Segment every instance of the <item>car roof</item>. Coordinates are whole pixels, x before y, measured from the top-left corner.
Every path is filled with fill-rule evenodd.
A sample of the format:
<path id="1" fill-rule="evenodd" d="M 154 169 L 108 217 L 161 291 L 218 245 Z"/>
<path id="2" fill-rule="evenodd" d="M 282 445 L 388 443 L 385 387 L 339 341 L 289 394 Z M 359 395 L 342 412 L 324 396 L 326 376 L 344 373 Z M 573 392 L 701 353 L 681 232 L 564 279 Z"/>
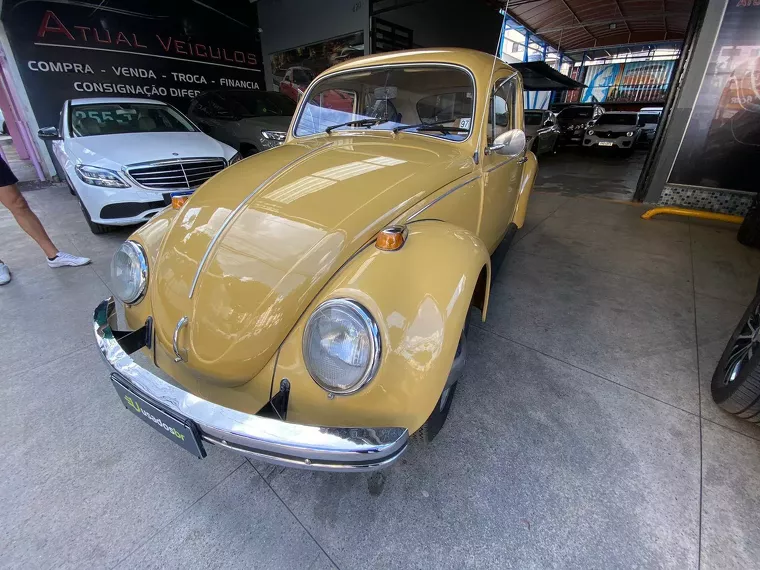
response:
<path id="1" fill-rule="evenodd" d="M 71 99 L 69 104 L 73 106 L 82 105 L 98 104 L 121 103 L 137 103 L 150 104 L 167 105 L 163 102 L 158 100 L 143 98 L 109 97 L 108 97 L 102 97 L 98 98 L 85 98 Z"/>
<path id="2" fill-rule="evenodd" d="M 505 69 L 515 71 L 512 67 L 503 61 L 490 54 L 475 50 L 462 48 L 424 48 L 418 49 L 384 53 L 354 58 L 330 67 L 323 75 L 370 66 L 375 66 L 399 64 L 416 64 L 421 63 L 458 65 L 471 70 L 475 77 L 481 79 L 485 76 L 490 77 L 490 73 L 494 67 L 497 71 Z"/>

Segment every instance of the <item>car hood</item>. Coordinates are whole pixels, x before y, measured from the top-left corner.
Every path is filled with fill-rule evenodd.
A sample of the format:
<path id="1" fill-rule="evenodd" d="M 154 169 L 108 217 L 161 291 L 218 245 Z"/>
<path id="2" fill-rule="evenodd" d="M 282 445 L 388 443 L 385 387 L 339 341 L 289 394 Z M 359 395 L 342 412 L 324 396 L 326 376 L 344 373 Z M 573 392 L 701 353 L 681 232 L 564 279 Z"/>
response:
<path id="1" fill-rule="evenodd" d="M 200 132 L 157 132 L 155 133 L 130 133 L 79 137 L 68 140 L 69 150 L 81 163 L 116 170 L 126 165 L 170 159 L 206 157 L 223 157 L 228 159 L 236 152 L 232 148 Z"/>
<path id="2" fill-rule="evenodd" d="M 586 124 L 593 119 L 586 117 L 584 118 L 576 118 L 568 119 L 558 118 L 558 125 L 565 127 L 573 125 L 577 125 Z"/>
<path id="3" fill-rule="evenodd" d="M 221 172 L 196 192 L 173 221 L 159 253 L 160 262 L 151 274 L 151 299 L 158 341 L 170 350 L 178 321 L 187 315 L 189 321 L 181 336 L 188 350 L 186 367 L 197 379 L 225 386 L 237 386 L 250 380 L 265 366 L 312 300 L 334 273 L 382 228 L 433 191 L 473 171 L 475 164 L 454 145 L 420 137 L 360 136 L 341 135 L 320 137 L 301 144 L 292 143 L 247 159 Z"/>

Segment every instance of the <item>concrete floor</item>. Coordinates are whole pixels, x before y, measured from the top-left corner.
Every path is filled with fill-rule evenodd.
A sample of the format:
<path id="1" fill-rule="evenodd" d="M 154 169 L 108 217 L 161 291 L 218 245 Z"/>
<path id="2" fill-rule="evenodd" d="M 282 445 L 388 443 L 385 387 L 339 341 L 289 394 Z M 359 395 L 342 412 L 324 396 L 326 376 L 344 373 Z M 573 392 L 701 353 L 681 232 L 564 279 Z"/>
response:
<path id="1" fill-rule="evenodd" d="M 535 186 L 536 190 L 543 192 L 555 192 L 567 196 L 587 196 L 630 201 L 634 193 L 648 150 L 637 148 L 631 157 L 621 156 L 618 152 L 607 149 L 589 149 L 576 146 L 561 147 L 556 155 L 544 155 L 539 158 L 539 171 Z"/>
<path id="2" fill-rule="evenodd" d="M 755 568 L 760 552 L 760 429 L 723 414 L 709 399 L 709 378 L 727 337 L 753 293 L 760 267 L 760 253 L 735 242 L 735 228 L 681 220 L 640 221 L 641 207 L 600 200 L 539 193 L 532 197 L 527 222 L 494 284 L 488 323 L 471 326 L 470 358 L 447 424 L 432 446 L 410 448 L 401 462 L 385 473 L 384 486 L 368 484 L 367 475 L 320 474 L 269 467 L 214 448 L 199 462 L 125 411 L 119 403 L 94 346 L 90 318 L 94 305 L 108 295 L 109 256 L 128 232 L 91 236 L 71 195 L 61 186 L 26 193 L 61 248 L 92 256 L 94 264 L 88 268 L 51 270 L 4 210 L 0 212 L 0 255 L 14 270 L 14 282 L 0 289 L 0 500 L 0 566 L 4 568 L 550 568 Z"/>

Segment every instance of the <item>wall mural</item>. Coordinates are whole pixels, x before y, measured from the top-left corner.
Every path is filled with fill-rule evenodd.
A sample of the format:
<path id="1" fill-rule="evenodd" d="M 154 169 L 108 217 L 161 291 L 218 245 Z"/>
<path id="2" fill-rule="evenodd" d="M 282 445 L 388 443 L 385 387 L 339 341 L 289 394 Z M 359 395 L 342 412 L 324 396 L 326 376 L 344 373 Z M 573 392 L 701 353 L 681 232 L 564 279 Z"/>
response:
<path id="1" fill-rule="evenodd" d="M 664 61 L 650 61 L 610 64 L 585 67 L 585 77 L 583 81 L 588 87 L 584 89 L 580 101 L 585 103 L 596 102 L 664 102 L 666 97 L 675 61 L 671 60 Z"/>
<path id="2" fill-rule="evenodd" d="M 669 180 L 670 184 L 676 184 L 755 192 L 760 190 L 753 175 L 760 152 L 760 3 L 752 0 L 730 0 L 713 50 L 708 68 Z"/>
<path id="3" fill-rule="evenodd" d="M 159 2 L 146 0 L 75 1 L 61 2 L 38 0 L 9 0 L 3 3 L 2 19 L 34 112 L 40 126 L 56 125 L 63 101 L 71 98 L 120 96 L 153 98 L 172 103 L 184 112 L 192 98 L 201 91 L 218 88 L 259 89 L 265 87 L 256 8 L 246 0 L 204 1 L 163 0 Z"/>
<path id="4" fill-rule="evenodd" d="M 364 32 L 357 32 L 347 35 L 333 38 L 312 44 L 271 54 L 270 59 L 272 74 L 272 89 L 281 92 L 296 102 L 307 86 L 319 73 L 332 66 L 343 61 L 364 55 Z"/>

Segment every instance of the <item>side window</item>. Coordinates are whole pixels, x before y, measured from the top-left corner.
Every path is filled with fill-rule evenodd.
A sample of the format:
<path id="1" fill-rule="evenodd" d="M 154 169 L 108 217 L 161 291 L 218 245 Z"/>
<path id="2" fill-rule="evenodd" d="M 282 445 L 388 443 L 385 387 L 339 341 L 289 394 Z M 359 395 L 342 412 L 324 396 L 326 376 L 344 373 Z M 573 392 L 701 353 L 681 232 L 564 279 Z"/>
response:
<path id="1" fill-rule="evenodd" d="M 515 85 L 515 80 L 501 80 L 496 82 L 492 96 L 489 111 L 487 140 L 489 145 L 493 143 L 496 138 L 503 133 L 514 128 L 515 123 L 514 112 L 516 98 Z"/>

